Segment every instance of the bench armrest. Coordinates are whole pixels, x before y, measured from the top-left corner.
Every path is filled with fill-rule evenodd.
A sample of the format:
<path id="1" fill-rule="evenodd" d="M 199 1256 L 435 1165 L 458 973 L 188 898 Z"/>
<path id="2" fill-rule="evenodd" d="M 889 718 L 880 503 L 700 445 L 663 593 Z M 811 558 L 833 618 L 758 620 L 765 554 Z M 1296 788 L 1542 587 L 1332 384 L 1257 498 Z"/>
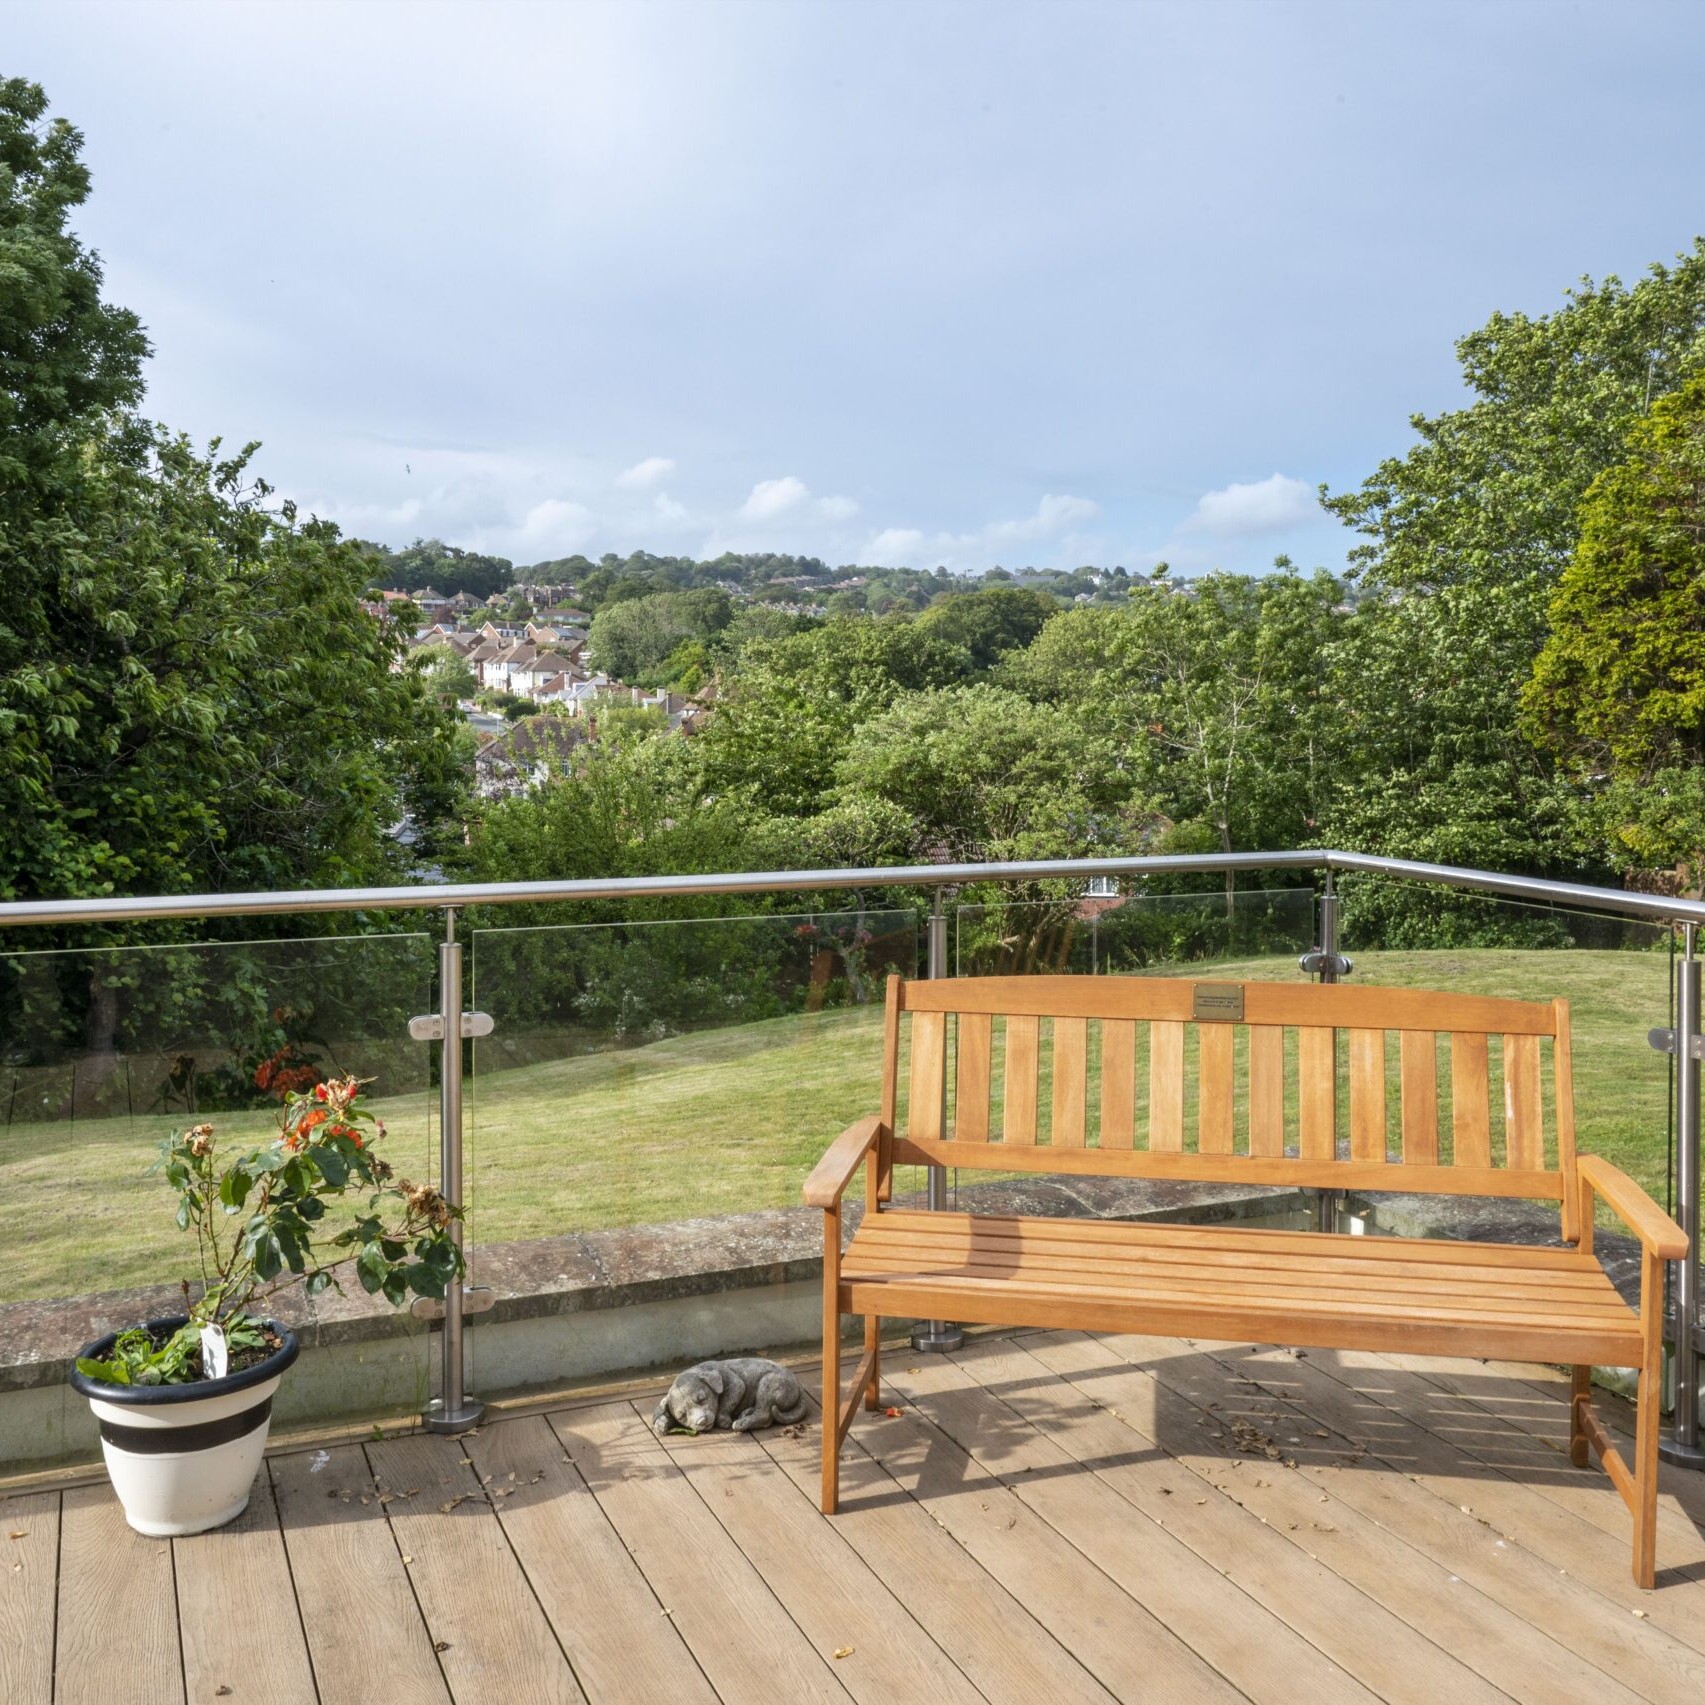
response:
<path id="1" fill-rule="evenodd" d="M 1590 1224 L 1592 1197 L 1595 1193 L 1612 1207 L 1645 1248 L 1663 1260 L 1680 1260 L 1688 1254 L 1688 1239 L 1677 1223 L 1661 1210 L 1642 1187 L 1620 1169 L 1598 1156 L 1582 1155 L 1576 1164 L 1583 1187 L 1583 1222 Z"/>
<path id="2" fill-rule="evenodd" d="M 831 1209 L 835 1207 L 859 1167 L 873 1151 L 883 1127 L 879 1117 L 867 1117 L 850 1126 L 837 1137 L 813 1169 L 804 1186 L 803 1196 L 806 1206 Z"/>

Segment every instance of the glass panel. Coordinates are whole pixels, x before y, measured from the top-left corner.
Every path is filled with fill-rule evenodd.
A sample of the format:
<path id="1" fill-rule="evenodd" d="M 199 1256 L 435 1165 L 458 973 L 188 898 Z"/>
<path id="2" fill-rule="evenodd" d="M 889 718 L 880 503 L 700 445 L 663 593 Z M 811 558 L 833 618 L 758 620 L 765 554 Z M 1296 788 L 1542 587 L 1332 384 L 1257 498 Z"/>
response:
<path id="1" fill-rule="evenodd" d="M 151 1172 L 161 1138 L 193 1122 L 211 1122 L 222 1139 L 266 1141 L 276 1129 L 280 1091 L 335 1071 L 372 1079 L 371 1104 L 387 1123 L 386 1154 L 400 1173 L 425 1180 L 436 1172 L 436 1097 L 429 1092 L 429 1050 L 407 1039 L 407 1019 L 433 1007 L 434 946 L 429 937 L 407 935 L 0 954 L 0 1181 L 9 1227 L 0 1274 L 0 1310 L 29 1300 L 10 1336 L 16 1360 L 67 1354 L 92 1320 L 131 1318 L 139 1307 L 165 1308 L 176 1281 L 197 1271 L 193 1241 L 175 1227 L 167 1186 Z M 353 1283 L 347 1300 L 329 1292 L 314 1305 L 316 1317 L 363 1311 L 369 1304 Z M 425 1334 L 416 1331 L 409 1382 L 424 1401 Z M 374 1407 L 404 1401 L 393 1360 L 387 1391 Z M 107 1306 L 103 1294 L 150 1286 L 151 1294 L 114 1297 Z M 43 1299 L 65 1299 L 65 1307 L 42 1309 Z"/>
<path id="2" fill-rule="evenodd" d="M 1103 974 L 1198 978 L 1231 981 L 1302 981 L 1297 958 L 1315 945 L 1315 897 L 1312 887 L 1119 896 L 1094 891 L 1055 901 L 964 905 L 956 908 L 954 955 L 958 975 Z M 1097 1211 L 1117 1215 L 1142 1212 L 1218 1213 L 1220 1199 L 1239 1194 L 1265 1201 L 1269 1193 L 1127 1179 L 1115 1181 L 977 1170 L 951 1173 L 952 1200 L 967 1211 L 1081 1213 L 1093 1198 Z M 1101 1025 L 1091 1023 L 1084 1042 L 1083 1141 L 1092 1149 L 1100 1144 Z M 1044 1024 L 1037 1055 L 1036 1137 L 1043 1147 L 1052 1142 L 1054 1065 L 1050 1025 Z M 1184 1035 L 1183 1116 L 1186 1145 L 1193 1148 L 1197 1123 L 1198 1036 L 1194 1025 Z M 1005 1028 L 997 1022 L 991 1035 L 990 1124 L 997 1129 L 1004 1119 Z M 1236 1145 L 1246 1147 L 1246 1047 L 1240 1044 L 1236 1060 Z M 1146 1053 L 1134 1077 L 1136 1127 L 1146 1143 L 1149 1082 Z M 950 1119 L 956 1114 L 956 1084 L 950 1071 L 947 1091 Z M 1290 1206 L 1273 1209 L 1274 1223 L 1289 1223 Z"/>
<path id="3" fill-rule="evenodd" d="M 804 914 L 476 931 L 473 940 L 474 999 L 496 1021 L 493 1035 L 474 1044 L 467 1125 L 471 1235 L 477 1245 L 798 1205 L 800 1184 L 828 1142 L 850 1122 L 877 1110 L 884 983 L 888 973 L 918 974 L 920 928 L 910 910 Z"/>
<path id="4" fill-rule="evenodd" d="M 956 975 L 1067 973 L 1092 974 L 1196 975 L 1207 965 L 1231 980 L 1298 979 L 1297 958 L 1314 944 L 1314 892 L 1305 888 L 1183 894 L 1087 895 L 1053 901 L 958 906 L 955 910 Z"/>
<path id="5" fill-rule="evenodd" d="M 1355 961 L 1349 982 L 1432 988 L 1534 1001 L 1564 998 L 1570 1002 L 1578 1148 L 1605 1156 L 1630 1173 L 1662 1204 L 1670 1192 L 1670 1060 L 1648 1046 L 1648 1029 L 1671 1025 L 1671 934 L 1667 927 L 1353 874 L 1340 880 L 1340 948 Z M 1495 1041 L 1490 1051 L 1491 1105 L 1504 1106 L 1500 1049 Z M 1552 1100 L 1548 1062 L 1544 1076 L 1548 1161 L 1551 1157 Z M 1494 1119 L 1494 1156 L 1502 1161 L 1500 1120 Z"/>

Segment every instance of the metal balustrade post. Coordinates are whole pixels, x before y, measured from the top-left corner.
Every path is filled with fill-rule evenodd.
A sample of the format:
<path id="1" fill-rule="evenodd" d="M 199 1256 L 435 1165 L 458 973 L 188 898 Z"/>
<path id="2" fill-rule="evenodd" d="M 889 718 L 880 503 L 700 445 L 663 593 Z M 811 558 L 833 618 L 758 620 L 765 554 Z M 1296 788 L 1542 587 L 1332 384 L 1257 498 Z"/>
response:
<path id="1" fill-rule="evenodd" d="M 463 1012 L 463 945 L 456 938 L 456 908 L 445 910 L 445 936 L 439 947 L 440 1043 L 441 1193 L 452 1206 L 463 1207 L 463 1040 L 468 1031 Z M 479 1423 L 485 1406 L 464 1391 L 464 1284 L 454 1283 L 447 1287 L 443 1312 L 441 1396 L 428 1406 L 421 1423 L 429 1431 L 443 1433 L 459 1432 Z M 456 1218 L 449 1229 L 453 1243 L 465 1252 L 464 1222 Z"/>
<path id="2" fill-rule="evenodd" d="M 1700 1321 L 1699 1246 L 1701 1202 L 1701 967 L 1697 952 L 1696 925 L 1683 925 L 1683 954 L 1676 966 L 1676 1029 L 1673 1041 L 1676 1070 L 1676 1218 L 1689 1240 L 1688 1254 L 1675 1267 L 1672 1285 L 1673 1357 L 1675 1399 L 1672 1423 L 1660 1440 L 1660 1454 L 1668 1461 L 1696 1468 L 1705 1467 L 1705 1451 L 1699 1440 Z"/>
<path id="3" fill-rule="evenodd" d="M 1319 942 L 1315 975 L 1320 984 L 1335 984 L 1339 979 L 1341 964 L 1338 953 L 1338 900 L 1332 872 L 1327 869 L 1318 903 Z M 1316 1191 L 1316 1228 L 1324 1233 L 1336 1231 L 1342 1193 L 1329 1188 Z"/>
<path id="4" fill-rule="evenodd" d="M 949 976 L 947 929 L 943 887 L 937 886 L 934 891 L 927 935 L 927 975 L 931 980 Z M 944 1352 L 955 1350 L 963 1345 L 963 1333 L 956 1324 L 932 1320 L 915 1326 L 911 1340 L 914 1350 Z M 944 1211 L 948 1204 L 946 1168 L 932 1165 L 927 1170 L 927 1206 L 932 1211 Z M 944 1069 L 942 1087 L 943 1109 L 942 1130 L 945 1126 L 946 1078 Z"/>

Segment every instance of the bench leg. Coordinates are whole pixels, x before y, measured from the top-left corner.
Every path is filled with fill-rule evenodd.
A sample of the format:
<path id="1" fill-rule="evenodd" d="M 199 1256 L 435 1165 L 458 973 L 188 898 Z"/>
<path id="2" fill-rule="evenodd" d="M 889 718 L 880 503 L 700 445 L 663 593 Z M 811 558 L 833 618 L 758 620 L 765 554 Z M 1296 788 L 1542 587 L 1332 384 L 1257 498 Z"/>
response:
<path id="1" fill-rule="evenodd" d="M 841 1359 L 839 1303 L 840 1219 L 838 1210 L 824 1213 L 824 1238 L 823 1344 L 820 1410 L 822 1457 L 821 1513 L 832 1515 L 838 1511 L 838 1472 Z"/>
<path id="2" fill-rule="evenodd" d="M 1643 1352 L 1638 1384 L 1632 1508 L 1634 1518 L 1633 1573 L 1637 1586 L 1650 1590 L 1655 1584 L 1656 1505 L 1658 1482 L 1658 1451 L 1663 1359 L 1662 1328 L 1663 1265 L 1647 1246 L 1642 1256 L 1641 1317 Z"/>
<path id="3" fill-rule="evenodd" d="M 880 1357 L 879 1350 L 880 1318 L 874 1315 L 865 1316 L 864 1342 L 870 1365 L 870 1375 L 864 1391 L 864 1408 L 868 1411 L 876 1411 L 880 1406 Z"/>
<path id="4" fill-rule="evenodd" d="M 1575 1467 L 1587 1468 L 1591 1459 L 1589 1438 L 1583 1422 L 1582 1406 L 1591 1399 L 1591 1366 L 1575 1365 L 1572 1370 L 1570 1408 L 1569 1456 Z"/>

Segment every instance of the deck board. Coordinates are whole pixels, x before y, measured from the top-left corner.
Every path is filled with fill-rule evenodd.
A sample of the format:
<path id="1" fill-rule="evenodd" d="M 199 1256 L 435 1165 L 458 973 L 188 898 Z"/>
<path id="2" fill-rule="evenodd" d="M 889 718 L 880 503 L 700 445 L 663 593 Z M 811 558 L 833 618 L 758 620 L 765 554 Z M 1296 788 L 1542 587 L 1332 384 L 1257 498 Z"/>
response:
<path id="1" fill-rule="evenodd" d="M 1583 1579 L 1579 1566 L 1587 1555 L 1615 1551 L 1623 1579 L 1627 1580 L 1627 1543 L 1582 1524 L 1560 1559 L 1529 1542 L 1533 1528 L 1554 1507 L 1534 1488 L 1483 1469 L 1422 1427 L 1387 1410 L 1370 1453 L 1405 1472 L 1381 1475 L 1327 1460 L 1321 1451 L 1299 1460 L 1299 1469 L 1313 1481 L 1387 1526 L 1468 1583 L 1480 1587 L 1537 1629 L 1648 1700 L 1697 1698 L 1705 1680 L 1699 1654 L 1662 1629 L 1634 1625 L 1628 1611 L 1642 1595 L 1629 1582 L 1625 1609 L 1600 1587 Z M 1348 1443 L 1366 1429 L 1366 1407 L 1348 1389 L 1292 1353 L 1235 1351 L 1227 1358 L 1243 1376 L 1261 1379 L 1266 1390 L 1293 1393 L 1300 1411 Z M 1161 1366 L 1164 1379 L 1176 1359 Z"/>
<path id="2" fill-rule="evenodd" d="M 916 1620 L 957 1664 L 991 1705 L 1034 1705 L 1039 1698 L 1053 1705 L 1109 1705 L 1115 1696 L 1096 1681 L 1033 1613 L 986 1572 L 859 1447 L 856 1437 L 845 1451 L 841 1471 L 843 1509 L 835 1525 L 866 1563 L 903 1598 Z M 814 1506 L 819 1487 L 820 1449 L 816 1436 L 786 1429 L 755 1434 L 768 1455 Z"/>
<path id="3" fill-rule="evenodd" d="M 5 1524 L 0 1530 L 0 1684 L 0 1699 L 30 1705 L 51 1699 L 54 1651 L 55 1611 L 60 1524 L 60 1493 L 49 1492 L 7 1500 L 0 1512 Z"/>
<path id="4" fill-rule="evenodd" d="M 55 1699 L 59 1705 L 172 1705 L 185 1699 L 171 1544 L 141 1537 L 126 1525 L 117 1502 L 107 1488 L 84 1488 L 63 1494 L 55 1670 Z M 113 1657 L 121 1628 L 122 1662 Z"/>
<path id="5" fill-rule="evenodd" d="M 840 1533 L 838 1524 L 822 1520 L 751 1436 L 729 1432 L 706 1438 L 669 1437 L 662 1442 L 671 1459 L 733 1541 L 774 1590 L 785 1608 L 819 1653 L 843 1653 L 834 1674 L 850 1694 L 865 1705 L 882 1705 L 910 1695 L 949 1705 L 976 1705 L 979 1695 L 956 1666 L 914 1620 L 904 1600 L 894 1594 Z"/>
<path id="6" fill-rule="evenodd" d="M 269 1469 L 321 1705 L 371 1705 L 374 1675 L 383 1675 L 397 1697 L 422 1705 L 447 1705 L 450 1697 L 389 1522 L 360 1445 L 273 1456 Z M 347 1607 L 359 1603 L 365 1607 L 362 1617 L 351 1618 Z"/>
<path id="7" fill-rule="evenodd" d="M 659 1443 L 647 1424 L 651 1391 L 494 1420 L 467 1436 L 275 1451 L 244 1518 L 221 1532 L 166 1543 L 132 1534 L 105 1486 L 0 1495 L 0 1700 L 37 1705 L 227 1698 L 281 1705 L 612 1701 L 938 1701 L 942 1705 L 1214 1699 L 1696 1700 L 1705 1684 L 1705 1478 L 1666 1467 L 1660 1499 L 1659 1590 L 1641 1594 L 1628 1578 L 1628 1516 L 1604 1476 L 1568 1464 L 1566 1375 L 1517 1364 L 1039 1331 L 974 1336 L 953 1357 L 890 1354 L 883 1398 L 898 1414 L 858 1414 L 844 1454 L 842 1514 L 817 1514 L 818 1427 Z M 1625 1428 L 1630 1415 L 1607 1399 L 1606 1423 Z"/>
<path id="8" fill-rule="evenodd" d="M 750 1695 L 754 1677 L 765 1677 L 765 1692 L 777 1698 L 845 1705 L 850 1696 L 834 1674 L 832 1654 L 819 1653 L 786 1612 L 773 1589 L 705 1507 L 690 1484 L 630 1405 L 620 1403 L 551 1420 L 559 1440 L 658 1596 L 662 1610 L 722 1699 L 734 1702 Z"/>
<path id="9" fill-rule="evenodd" d="M 384 1507 L 456 1705 L 507 1705 L 524 1698 L 539 1705 L 579 1705 L 585 1697 L 470 1465 L 459 1440 L 420 1435 L 365 1447 L 375 1478 L 390 1490 L 416 1489 L 415 1496 Z"/>
<path id="10" fill-rule="evenodd" d="M 259 1474 L 244 1513 L 224 1528 L 171 1541 L 178 1592 L 184 1604 L 196 1606 L 196 1614 L 180 1619 L 185 1691 L 191 1701 L 233 1696 L 253 1705 L 295 1705 L 314 1696 L 313 1672 L 273 1500 L 270 1476 Z"/>
<path id="11" fill-rule="evenodd" d="M 504 1496 L 494 1500 L 501 1525 L 583 1687 L 592 1699 L 629 1698 L 683 1705 L 715 1700 L 716 1696 L 646 1580 L 543 1415 L 485 1428 L 465 1442 L 474 1469 Z"/>

